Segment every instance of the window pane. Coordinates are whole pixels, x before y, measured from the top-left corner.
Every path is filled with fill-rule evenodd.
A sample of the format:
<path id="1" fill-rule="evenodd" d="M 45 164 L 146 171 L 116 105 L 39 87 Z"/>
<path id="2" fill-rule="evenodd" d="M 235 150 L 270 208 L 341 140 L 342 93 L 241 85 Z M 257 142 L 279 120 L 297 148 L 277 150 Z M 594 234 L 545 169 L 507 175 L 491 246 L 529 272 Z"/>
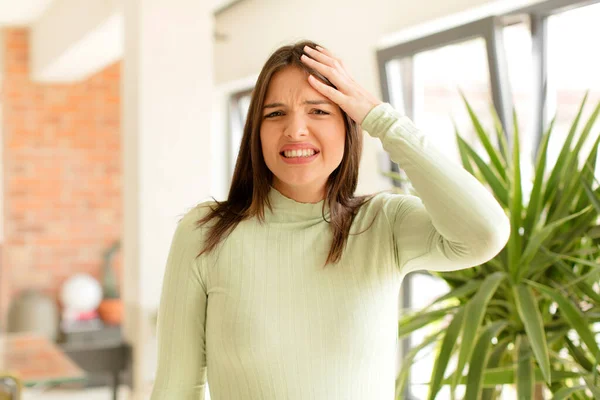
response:
<path id="1" fill-rule="evenodd" d="M 600 4 L 595 4 L 549 17 L 548 24 L 548 77 L 549 89 L 548 100 L 550 116 L 556 115 L 555 129 L 549 145 L 548 167 L 553 166 L 556 160 L 586 91 L 590 90 L 588 101 L 579 124 L 580 132 L 600 98 L 600 52 L 597 51 L 600 34 Z M 583 155 L 588 155 L 594 142 L 590 140 L 583 149 Z M 596 136 L 600 127 L 600 123 L 596 120 L 590 139 Z M 595 170 L 597 177 L 599 169 Z"/>
<path id="2" fill-rule="evenodd" d="M 415 80 L 415 123 L 425 132 L 435 146 L 444 150 L 449 157 L 457 163 L 461 163 L 456 141 L 453 119 L 462 137 L 481 155 L 484 160 L 488 160 L 477 138 L 464 103 L 460 95 L 461 90 L 484 127 L 488 129 L 493 128 L 493 120 L 490 113 L 492 101 L 485 40 L 479 38 L 421 53 L 415 56 L 414 76 Z"/>
<path id="3" fill-rule="evenodd" d="M 533 184 L 534 177 L 533 150 L 535 145 L 534 118 L 534 75 L 532 51 L 532 40 L 530 28 L 525 23 L 519 23 L 503 28 L 504 45 L 507 61 L 510 89 L 511 88 L 513 104 L 517 115 L 520 137 L 522 184 L 524 199 L 529 199 Z"/>
<path id="4" fill-rule="evenodd" d="M 486 46 L 483 39 L 479 38 L 421 53 L 414 55 L 412 69 L 406 59 L 388 63 L 386 67 L 391 103 L 402 112 L 413 113 L 413 119 L 418 127 L 426 134 L 433 146 L 443 151 L 454 163 L 461 164 L 460 157 L 456 143 L 454 122 L 462 137 L 487 161 L 484 149 L 480 144 L 461 96 L 462 92 L 485 128 L 491 133 L 493 129 L 493 120 L 489 111 L 493 105 L 490 88 Z M 409 276 L 411 297 L 409 304 L 405 304 L 403 312 L 417 311 L 430 303 L 436 298 L 448 292 L 449 288 L 444 281 L 432 275 L 421 273 L 414 273 Z M 410 382 L 410 395 L 416 399 L 427 398 L 428 386 L 418 384 L 429 381 L 435 360 L 435 346 L 431 346 L 421 352 L 416 363 L 411 367 Z M 410 338 L 411 346 L 419 345 L 426 337 L 448 323 L 450 319 L 442 319 L 435 325 L 423 328 L 413 333 Z M 443 388 L 437 398 L 442 399 L 450 399 L 448 388 Z M 408 76 L 402 77 L 405 72 Z"/>
<path id="5" fill-rule="evenodd" d="M 243 130 L 246 120 L 251 98 L 251 94 L 249 93 L 243 95 L 234 97 L 233 103 L 232 101 L 230 138 L 230 172 L 234 171 L 236 161 L 243 134 Z"/>
<path id="6" fill-rule="evenodd" d="M 532 43 L 531 31 L 527 25 L 523 23 L 519 23 L 503 28 L 503 34 L 504 44 L 508 67 L 510 88 L 511 88 L 513 104 L 517 113 L 519 125 L 519 132 L 525 133 L 529 136 L 533 128 L 534 104 L 533 80 L 534 78 L 533 72 Z"/>

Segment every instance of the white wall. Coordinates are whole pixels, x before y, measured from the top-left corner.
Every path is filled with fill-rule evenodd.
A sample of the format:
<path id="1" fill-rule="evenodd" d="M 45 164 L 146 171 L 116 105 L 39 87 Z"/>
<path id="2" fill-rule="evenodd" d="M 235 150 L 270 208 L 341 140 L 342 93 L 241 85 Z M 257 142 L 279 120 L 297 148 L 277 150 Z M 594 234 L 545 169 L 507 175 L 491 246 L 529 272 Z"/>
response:
<path id="1" fill-rule="evenodd" d="M 483 17 L 494 13 L 516 8 L 539 0 L 423 0 L 418 3 L 394 0 L 324 0 L 245 0 L 217 16 L 215 21 L 217 34 L 225 36 L 215 43 L 215 78 L 218 86 L 258 73 L 270 54 L 280 46 L 301 39 L 313 40 L 328 48 L 343 59 L 354 78 L 366 88 L 380 96 L 375 50 L 382 42 L 399 41 L 395 38 L 398 31 L 401 37 L 414 36 L 425 30 L 439 30 L 440 26 Z M 378 171 L 378 155 L 381 150 L 380 143 L 366 135 L 357 193 L 367 193 L 390 188 L 389 181 L 381 177 Z"/>
<path id="2" fill-rule="evenodd" d="M 171 242 L 178 222 L 184 214 L 210 195 L 211 179 L 210 151 L 211 147 L 210 129 L 213 87 L 213 39 L 213 15 L 206 2 L 186 1 L 186 6 L 174 7 L 171 0 L 125 1 L 125 56 L 122 72 L 122 120 L 124 223 L 123 236 L 124 284 L 123 297 L 126 305 L 125 334 L 134 347 L 134 385 L 139 395 L 151 387 L 157 361 L 153 315 L 159 304 L 165 268 Z"/>
<path id="3" fill-rule="evenodd" d="M 0 244 L 2 244 L 4 240 L 4 171 L 3 144 L 4 140 L 3 135 L 3 102 L 0 94 Z M 0 92 L 2 94 L 4 66 L 4 39 L 2 30 L 0 28 Z M 2 268 L 0 264 L 0 269 Z"/>

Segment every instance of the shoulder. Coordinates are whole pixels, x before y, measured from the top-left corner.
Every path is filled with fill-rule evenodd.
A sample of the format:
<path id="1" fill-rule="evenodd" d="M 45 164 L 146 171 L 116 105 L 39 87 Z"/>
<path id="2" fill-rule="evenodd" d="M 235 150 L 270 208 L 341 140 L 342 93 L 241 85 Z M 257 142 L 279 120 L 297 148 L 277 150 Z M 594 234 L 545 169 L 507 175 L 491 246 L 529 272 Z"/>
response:
<path id="1" fill-rule="evenodd" d="M 181 214 L 177 222 L 176 235 L 177 236 L 185 235 L 187 238 L 201 236 L 202 232 L 205 231 L 208 224 L 200 224 L 200 221 L 208 215 L 217 205 L 216 201 L 212 200 L 207 200 L 202 202 Z"/>

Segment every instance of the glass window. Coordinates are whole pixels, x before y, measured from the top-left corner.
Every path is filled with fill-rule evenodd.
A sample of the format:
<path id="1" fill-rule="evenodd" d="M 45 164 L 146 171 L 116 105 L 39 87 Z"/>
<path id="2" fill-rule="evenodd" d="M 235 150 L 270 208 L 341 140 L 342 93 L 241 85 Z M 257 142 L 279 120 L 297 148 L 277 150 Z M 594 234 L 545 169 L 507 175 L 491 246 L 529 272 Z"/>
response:
<path id="1" fill-rule="evenodd" d="M 459 152 L 456 142 L 454 124 L 455 123 L 462 137 L 481 154 L 483 159 L 487 160 L 482 147 L 479 143 L 460 93 L 461 90 L 486 129 L 493 128 L 493 120 L 489 111 L 493 104 L 491 93 L 485 39 L 478 38 L 417 54 L 414 59 L 414 121 L 431 139 L 432 143 L 440 149 L 444 149 L 448 157 L 461 165 Z"/>
<path id="2" fill-rule="evenodd" d="M 247 116 L 251 98 L 251 89 L 237 94 L 232 97 L 231 103 L 230 116 L 231 114 L 230 123 L 229 157 L 230 176 L 232 176 L 237 158 L 243 134 L 243 131 Z"/>
<path id="3" fill-rule="evenodd" d="M 534 90 L 534 70 L 532 52 L 532 39 L 530 27 L 524 23 L 519 23 L 507 26 L 503 30 L 503 37 L 513 104 L 517 115 L 520 138 L 521 162 L 523 197 L 528 199 L 533 188 L 534 166 L 533 162 L 535 141 L 534 123 L 535 119 L 534 110 L 535 105 Z"/>
<path id="4" fill-rule="evenodd" d="M 492 132 L 493 121 L 490 111 L 493 105 L 491 93 L 485 39 L 478 38 L 416 54 L 412 59 L 400 59 L 389 62 L 386 68 L 391 104 L 400 111 L 412 117 L 416 125 L 429 137 L 432 144 L 444 152 L 454 163 L 461 164 L 455 134 L 455 123 L 461 135 L 487 162 L 488 158 L 476 134 L 464 103 L 460 95 L 461 90 L 486 130 Z M 407 304 L 402 305 L 402 313 L 417 311 L 429 304 L 436 298 L 448 292 L 449 286 L 441 279 L 429 274 L 420 272 L 409 274 L 405 279 L 404 287 L 410 294 Z M 408 398 L 421 399 L 427 397 L 428 387 L 422 383 L 429 381 L 435 360 L 435 345 L 422 351 L 411 368 Z M 440 325 L 432 325 L 421 329 L 410 335 L 409 342 L 410 346 L 418 345 Z M 449 388 L 442 388 L 437 398 L 444 399 L 449 398 Z M 444 324 L 450 321 L 442 320 L 438 324 Z"/>
<path id="5" fill-rule="evenodd" d="M 394 107 L 410 116 L 438 148 L 443 150 L 451 160 L 461 163 L 455 137 L 455 124 L 463 138 L 472 146 L 485 161 L 489 161 L 474 131 L 460 94 L 462 91 L 487 131 L 493 134 L 494 130 L 490 109 L 493 103 L 490 82 L 486 44 L 483 38 L 472 39 L 450 45 L 441 44 L 435 50 L 429 50 L 433 40 L 438 40 L 433 36 L 414 40 L 397 47 L 397 54 L 390 54 L 389 49 L 380 53 L 385 59 L 385 77 L 388 85 L 390 102 Z M 549 146 L 548 168 L 554 165 L 585 92 L 589 90 L 589 98 L 579 126 L 578 134 L 600 100 L 600 53 L 595 51 L 600 33 L 600 3 L 593 4 L 553 15 L 547 18 L 547 74 L 548 96 L 546 100 L 548 119 L 557 114 L 553 136 Z M 524 16 L 518 12 L 505 15 L 508 25 L 502 28 L 503 49 L 496 49 L 505 52 L 509 80 L 499 82 L 510 93 L 517 115 L 521 137 L 521 155 L 523 178 L 523 194 L 526 199 L 532 187 L 536 113 L 536 74 L 530 26 Z M 413 273 L 405 278 L 402 314 L 417 311 L 449 289 L 442 279 L 423 273 Z M 434 362 L 435 349 L 431 348 L 418 357 L 418 362 L 411 367 L 410 399 L 426 398 L 428 387 L 419 384 L 429 380 Z M 404 345 L 415 346 L 422 342 L 423 338 L 434 331 L 432 326 L 414 332 Z M 582 154 L 589 153 L 600 124 L 597 120 Z M 501 399 L 515 398 L 515 393 L 505 389 Z M 415 46 L 422 45 L 424 50 L 409 58 Z M 448 390 L 440 392 L 438 399 L 450 399 Z M 548 4 L 543 4 L 535 12 L 548 12 Z M 474 28 L 473 35 L 483 35 L 478 31 Z M 595 174 L 600 177 L 599 164 Z M 567 2 L 556 2 L 558 6 Z"/>
<path id="6" fill-rule="evenodd" d="M 533 86 L 534 74 L 532 52 L 532 40 L 530 28 L 524 23 L 519 23 L 504 27 L 503 32 L 504 44 L 508 67 L 508 74 L 512 95 L 513 104 L 517 113 L 519 124 L 519 132 L 525 134 L 530 134 L 533 128 L 534 104 L 534 97 Z"/>
<path id="7" fill-rule="evenodd" d="M 590 93 L 579 126 L 579 133 L 600 99 L 600 52 L 597 51 L 600 34 L 600 3 L 589 6 L 579 8 L 549 17 L 548 22 L 548 103 L 550 116 L 556 115 L 555 130 L 549 144 L 549 150 L 548 167 L 553 166 L 558 156 L 571 125 L 577 113 L 585 92 L 589 89 Z M 583 154 L 589 154 L 593 142 L 589 140 L 583 150 Z M 591 136 L 600 129 L 600 122 L 596 120 Z M 595 170 L 597 177 L 599 169 Z"/>

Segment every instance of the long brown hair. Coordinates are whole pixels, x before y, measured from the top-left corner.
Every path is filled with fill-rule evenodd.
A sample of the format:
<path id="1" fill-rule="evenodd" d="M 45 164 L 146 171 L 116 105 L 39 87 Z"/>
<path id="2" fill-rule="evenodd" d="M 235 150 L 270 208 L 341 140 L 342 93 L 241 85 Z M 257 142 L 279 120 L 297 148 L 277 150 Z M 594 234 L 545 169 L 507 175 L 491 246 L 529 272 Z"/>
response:
<path id="1" fill-rule="evenodd" d="M 304 64 L 300 58 L 304 53 L 303 48 L 307 45 L 315 49 L 317 44 L 311 41 L 302 41 L 291 45 L 283 46 L 273 53 L 263 67 L 252 94 L 240 147 L 227 200 L 220 202 L 215 200 L 216 206 L 204 217 L 197 222 L 200 225 L 216 218 L 216 223 L 212 225 L 208 231 L 204 247 L 199 255 L 212 250 L 243 220 L 256 216 L 260 222 L 264 222 L 264 210 L 265 204 L 272 210 L 268 197 L 273 177 L 264 160 L 261 146 L 260 133 L 263 107 L 269 83 L 274 74 L 285 68 L 296 67 L 309 73 L 328 85 L 335 88 L 333 84 L 320 73 Z M 360 207 L 374 196 L 354 196 L 358 179 L 358 174 L 363 142 L 361 129 L 358 123 L 353 120 L 342 110 L 345 128 L 345 145 L 343 158 L 340 164 L 330 175 L 326 184 L 326 196 L 323 206 L 323 219 L 330 224 L 333 237 L 330 250 L 325 265 L 339 261 L 350 234 L 350 227 Z M 325 204 L 329 204 L 330 212 L 330 221 L 325 219 Z"/>

